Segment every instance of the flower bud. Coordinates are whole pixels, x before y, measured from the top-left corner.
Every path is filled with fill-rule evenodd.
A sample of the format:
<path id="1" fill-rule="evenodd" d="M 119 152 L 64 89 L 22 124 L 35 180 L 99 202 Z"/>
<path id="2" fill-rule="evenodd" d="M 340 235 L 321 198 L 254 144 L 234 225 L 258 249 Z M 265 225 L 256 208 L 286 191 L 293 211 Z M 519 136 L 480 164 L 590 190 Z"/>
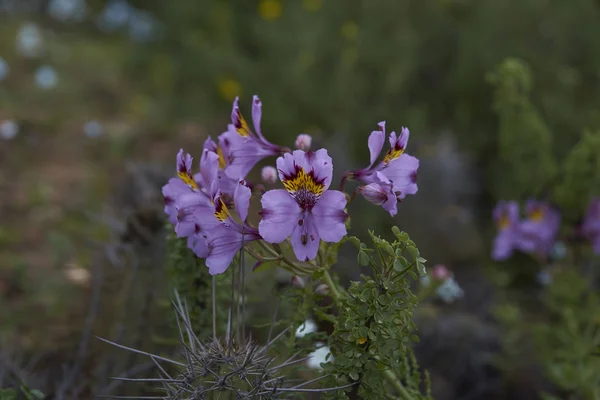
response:
<path id="1" fill-rule="evenodd" d="M 301 134 L 297 136 L 295 143 L 295 147 L 298 149 L 306 151 L 310 150 L 312 141 L 312 137 L 310 135 L 306 134 Z"/>
<path id="2" fill-rule="evenodd" d="M 301 277 L 294 275 L 291 280 L 293 286 L 300 289 L 305 287 L 305 283 L 303 279 Z"/>
<path id="3" fill-rule="evenodd" d="M 276 182 L 277 178 L 277 171 L 274 167 L 270 166 L 264 166 L 261 172 L 261 177 L 264 183 L 273 184 Z"/>
<path id="4" fill-rule="evenodd" d="M 450 272 L 446 266 L 442 264 L 436 264 L 432 269 L 431 275 L 432 279 L 440 281 L 444 281 L 447 279 L 451 276 Z"/>
<path id="5" fill-rule="evenodd" d="M 328 295 L 330 290 L 329 286 L 326 284 L 320 284 L 315 288 L 314 292 L 317 294 L 322 295 Z"/>

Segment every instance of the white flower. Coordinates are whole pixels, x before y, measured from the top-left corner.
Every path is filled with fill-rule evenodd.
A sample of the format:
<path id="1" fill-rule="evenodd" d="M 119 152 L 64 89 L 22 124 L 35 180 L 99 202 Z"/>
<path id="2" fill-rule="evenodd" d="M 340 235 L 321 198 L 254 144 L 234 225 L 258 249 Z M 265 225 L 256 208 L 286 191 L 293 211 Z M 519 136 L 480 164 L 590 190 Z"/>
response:
<path id="1" fill-rule="evenodd" d="M 318 369 L 322 369 L 320 364 L 331 361 L 333 360 L 333 356 L 330 355 L 331 351 L 329 346 L 326 346 L 319 342 L 317 345 L 318 346 L 316 350 L 309 354 L 307 364 L 309 368 Z M 327 358 L 328 354 L 330 356 Z"/>
<path id="2" fill-rule="evenodd" d="M 5 120 L 4 122 L 0 123 L 0 138 L 7 140 L 13 139 L 18 133 L 19 129 L 18 125 L 15 121 L 11 120 Z"/>
<path id="3" fill-rule="evenodd" d="M 51 0 L 49 4 L 48 11 L 51 16 L 56 19 L 60 21 L 65 22 L 69 20 L 81 21 L 85 18 L 87 6 L 85 0 Z"/>
<path id="4" fill-rule="evenodd" d="M 93 120 L 92 121 L 88 121 L 84 126 L 83 130 L 85 135 L 90 138 L 95 138 L 100 136 L 103 132 L 103 128 L 101 124 L 97 121 Z"/>
<path id="5" fill-rule="evenodd" d="M 51 89 L 57 86 L 58 82 L 58 75 L 55 69 L 51 66 L 46 65 L 40 67 L 36 70 L 35 77 L 36 83 L 40 88 L 45 89 Z"/>
<path id="6" fill-rule="evenodd" d="M 547 286 L 551 284 L 553 279 L 552 280 L 552 275 L 546 270 L 541 270 L 537 275 L 537 281 L 540 285 L 545 286 Z"/>
<path id="7" fill-rule="evenodd" d="M 97 23 L 101 29 L 108 31 L 112 31 L 125 26 L 130 20 L 132 12 L 132 8 L 125 0 L 113 0 L 109 1 L 98 18 Z"/>
<path id="8" fill-rule="evenodd" d="M 155 20 L 150 13 L 143 11 L 134 11 L 129 20 L 129 33 L 130 37 L 133 41 L 140 42 L 146 42 L 152 39 L 155 32 L 156 23 Z"/>
<path id="9" fill-rule="evenodd" d="M 459 285 L 454 279 L 453 277 L 450 277 L 445 280 L 443 284 L 439 286 L 436 290 L 437 295 L 444 301 L 447 303 L 451 303 L 465 294 L 462 289 Z"/>
<path id="10" fill-rule="evenodd" d="M 16 42 L 17 49 L 21 55 L 29 58 L 33 58 L 41 55 L 43 48 L 43 39 L 42 34 L 38 26 L 33 23 L 25 23 L 20 29 L 17 35 L 17 44 Z"/>
<path id="11" fill-rule="evenodd" d="M 313 333 L 317 331 L 317 327 L 315 323 L 311 320 L 309 319 L 305 321 L 305 323 L 298 327 L 296 331 L 296 337 L 300 338 L 305 336 L 310 333 Z"/>

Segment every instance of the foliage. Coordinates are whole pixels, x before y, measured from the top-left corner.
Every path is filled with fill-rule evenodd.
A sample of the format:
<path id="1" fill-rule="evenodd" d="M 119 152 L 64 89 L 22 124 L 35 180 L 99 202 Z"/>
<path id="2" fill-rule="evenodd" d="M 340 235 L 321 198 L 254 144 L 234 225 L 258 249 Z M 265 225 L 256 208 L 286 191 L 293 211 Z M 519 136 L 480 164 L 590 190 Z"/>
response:
<path id="1" fill-rule="evenodd" d="M 38 390 L 34 389 L 31 389 L 24 385 L 23 385 L 18 389 L 4 389 L 0 388 L 0 400 L 15 400 L 20 399 L 33 400 L 44 399 L 44 394 Z"/>
<path id="2" fill-rule="evenodd" d="M 600 195 L 600 132 L 588 130 L 583 135 L 579 141 L 569 152 L 566 156 L 561 166 L 560 180 L 554 191 L 554 195 L 557 203 L 562 207 L 565 217 L 572 222 L 576 222 L 594 196 Z"/>
<path id="3" fill-rule="evenodd" d="M 545 122 L 529 98 L 532 87 L 532 77 L 529 67 L 521 60 L 509 58 L 502 63 L 492 72 L 488 75 L 488 79 L 495 87 L 494 108 L 499 117 L 498 148 L 498 157 L 493 176 L 494 180 L 496 197 L 519 198 L 525 194 L 536 196 L 541 195 L 551 182 L 555 175 L 557 170 L 553 152 L 552 134 Z"/>
<path id="4" fill-rule="evenodd" d="M 600 394 L 600 382 L 598 372 L 600 368 L 600 358 L 598 352 L 600 348 L 600 322 L 596 316 L 600 303 L 600 296 L 585 276 L 573 269 L 561 269 L 554 272 L 553 281 L 541 297 L 542 305 L 533 309 L 525 303 L 508 302 L 496 308 L 496 315 L 502 323 L 505 330 L 504 337 L 504 368 L 511 369 L 521 360 L 529 342 L 532 344 L 537 358 L 543 366 L 546 376 L 564 393 L 574 397 L 569 398 L 597 399 Z"/>
<path id="5" fill-rule="evenodd" d="M 370 232 L 375 249 L 369 248 L 354 237 L 350 239 L 359 250 L 358 261 L 362 266 L 370 266 L 373 270 L 373 277 L 362 275 L 360 281 L 355 281 L 350 284 L 347 295 L 343 295 L 338 303 L 340 314 L 336 321 L 335 329 L 329 340 L 334 358 L 330 365 L 326 365 L 326 371 L 332 374 L 332 381 L 339 385 L 348 382 L 357 382 L 360 386 L 350 389 L 363 398 L 386 398 L 393 393 L 401 398 L 430 398 L 430 394 L 422 395 L 420 390 L 421 378 L 416 361 L 412 353 L 412 342 L 419 340 L 415 333 L 416 328 L 413 319 L 413 312 L 417 304 L 417 299 L 410 290 L 409 276 L 417 277 L 417 273 L 425 275 L 424 259 L 420 257 L 418 250 L 407 234 L 394 227 L 395 240 L 391 243 Z M 334 398 L 345 398 L 339 392 Z"/>

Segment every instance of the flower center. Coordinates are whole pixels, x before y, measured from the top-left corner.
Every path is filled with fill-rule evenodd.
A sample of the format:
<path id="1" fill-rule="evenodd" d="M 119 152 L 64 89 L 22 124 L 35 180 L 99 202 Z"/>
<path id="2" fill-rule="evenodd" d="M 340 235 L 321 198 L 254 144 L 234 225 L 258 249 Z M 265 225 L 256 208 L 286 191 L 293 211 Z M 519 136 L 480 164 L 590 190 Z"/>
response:
<path id="1" fill-rule="evenodd" d="M 225 169 L 226 165 L 226 162 L 224 156 L 223 151 L 220 146 L 217 146 L 216 149 L 216 153 L 218 156 L 218 168 L 221 169 Z"/>
<path id="2" fill-rule="evenodd" d="M 217 195 L 213 201 L 214 209 L 214 214 L 217 219 L 221 222 L 224 222 L 229 216 L 230 215 L 228 210 L 225 204 L 220 195 Z"/>
<path id="3" fill-rule="evenodd" d="M 314 175 L 314 170 L 307 174 L 303 168 L 295 165 L 295 172 L 289 176 L 284 175 L 283 184 L 285 188 L 296 201 L 301 208 L 305 210 L 311 210 L 318 200 L 325 189 L 324 179 L 319 180 Z"/>
<path id="4" fill-rule="evenodd" d="M 394 147 L 387 152 L 384 158 L 383 162 L 386 164 L 399 157 L 403 154 L 405 149 L 403 148 Z"/>
<path id="5" fill-rule="evenodd" d="M 191 188 L 194 189 L 198 189 L 198 184 L 190 173 L 186 171 L 180 171 L 182 170 L 178 171 L 178 177 L 187 185 Z"/>
<path id="6" fill-rule="evenodd" d="M 503 230 L 509 227 L 511 224 L 509 217 L 505 214 L 503 214 L 500 218 L 498 224 L 500 229 Z"/>
<path id="7" fill-rule="evenodd" d="M 544 218 L 544 210 L 541 208 L 536 208 L 530 213 L 529 217 L 532 221 L 539 222 Z"/>

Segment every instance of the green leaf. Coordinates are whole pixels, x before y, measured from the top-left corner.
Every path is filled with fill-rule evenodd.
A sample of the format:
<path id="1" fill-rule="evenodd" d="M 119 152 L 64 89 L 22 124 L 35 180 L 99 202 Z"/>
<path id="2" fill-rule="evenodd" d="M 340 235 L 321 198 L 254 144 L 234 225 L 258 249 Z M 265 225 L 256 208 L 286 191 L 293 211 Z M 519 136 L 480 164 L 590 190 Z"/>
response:
<path id="1" fill-rule="evenodd" d="M 367 254 L 363 251 L 359 251 L 358 256 L 358 262 L 359 266 L 365 267 L 365 266 L 369 265 L 370 259 L 369 255 Z"/>
<path id="2" fill-rule="evenodd" d="M 408 261 L 403 257 L 399 257 L 394 261 L 393 265 L 393 269 L 397 272 L 401 272 L 408 268 Z"/>

